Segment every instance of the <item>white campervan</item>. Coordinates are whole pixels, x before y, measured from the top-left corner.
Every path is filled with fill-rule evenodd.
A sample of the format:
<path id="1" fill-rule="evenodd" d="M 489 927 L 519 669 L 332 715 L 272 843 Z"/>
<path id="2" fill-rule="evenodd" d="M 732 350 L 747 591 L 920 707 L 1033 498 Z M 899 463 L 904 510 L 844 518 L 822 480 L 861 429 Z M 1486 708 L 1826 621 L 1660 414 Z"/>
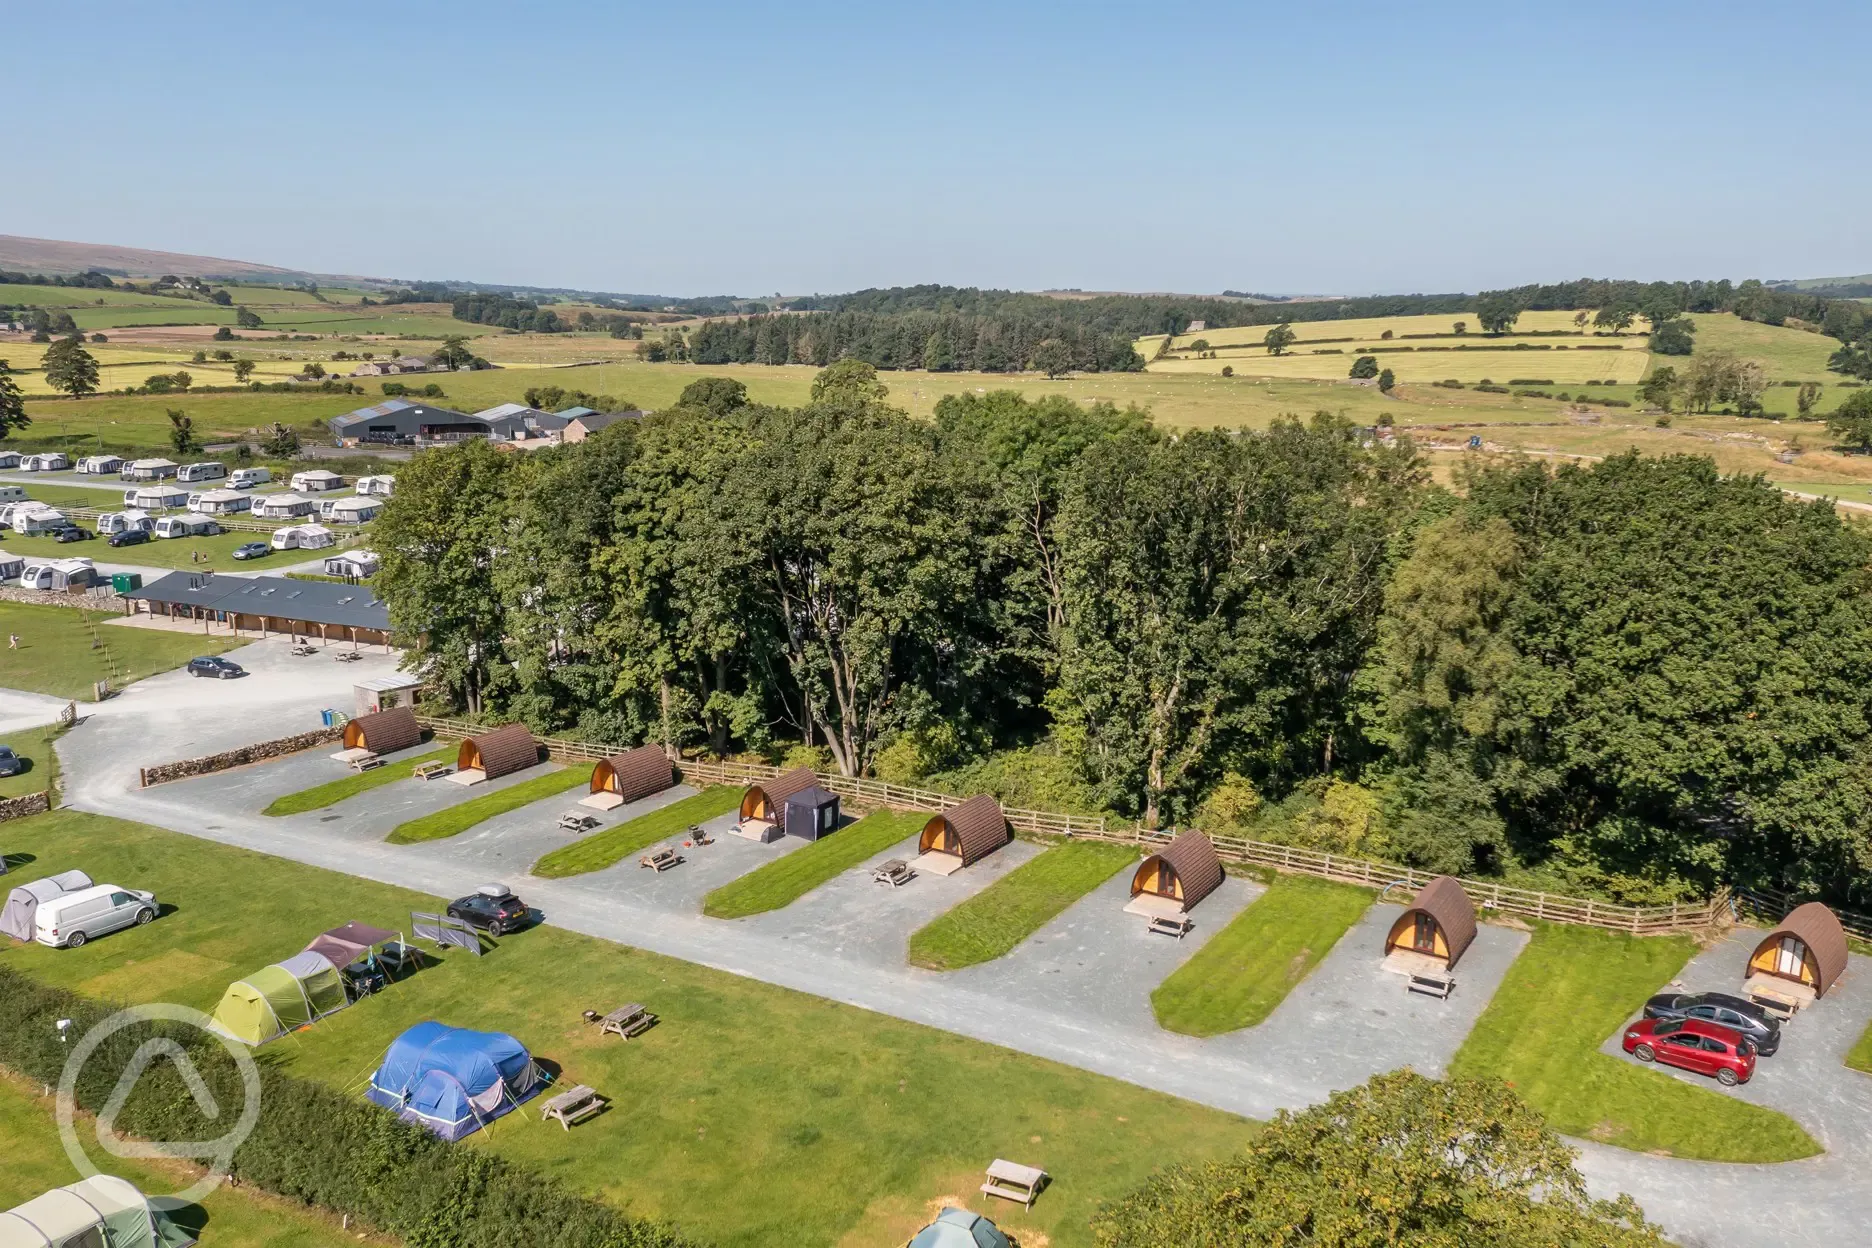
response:
<path id="1" fill-rule="evenodd" d="M 233 471 L 229 481 L 231 488 L 240 489 L 248 489 L 271 480 L 270 471 L 265 468 L 241 468 Z"/>
<path id="2" fill-rule="evenodd" d="M 124 928 L 146 924 L 158 916 L 158 904 L 153 893 L 104 884 L 72 892 L 38 902 L 34 917 L 35 941 L 57 948 L 78 948 L 89 940 Z"/>
<path id="3" fill-rule="evenodd" d="M 217 461 L 205 461 L 182 466 L 177 473 L 177 479 L 182 482 L 204 482 L 225 479 L 228 475 L 227 466 Z"/>
<path id="4" fill-rule="evenodd" d="M 194 513 L 161 517 L 157 520 L 153 531 L 156 538 L 176 538 L 217 535 L 222 531 L 220 526 L 212 517 Z"/>

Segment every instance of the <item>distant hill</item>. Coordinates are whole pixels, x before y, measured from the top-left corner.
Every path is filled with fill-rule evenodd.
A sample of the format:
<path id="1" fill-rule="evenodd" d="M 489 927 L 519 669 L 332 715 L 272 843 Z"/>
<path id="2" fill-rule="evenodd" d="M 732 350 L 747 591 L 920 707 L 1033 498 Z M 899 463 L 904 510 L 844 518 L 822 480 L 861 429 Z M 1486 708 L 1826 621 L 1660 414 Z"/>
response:
<path id="1" fill-rule="evenodd" d="M 1808 279 L 1770 281 L 1765 284 L 1774 289 L 1800 292 L 1830 298 L 1861 298 L 1872 297 L 1872 274 Z"/>
<path id="2" fill-rule="evenodd" d="M 73 274 L 93 269 L 113 276 L 150 277 L 169 274 L 207 278 L 252 279 L 306 278 L 312 275 L 300 271 L 242 261 L 112 245 L 50 240 L 0 234 L 0 269 L 50 274 Z"/>

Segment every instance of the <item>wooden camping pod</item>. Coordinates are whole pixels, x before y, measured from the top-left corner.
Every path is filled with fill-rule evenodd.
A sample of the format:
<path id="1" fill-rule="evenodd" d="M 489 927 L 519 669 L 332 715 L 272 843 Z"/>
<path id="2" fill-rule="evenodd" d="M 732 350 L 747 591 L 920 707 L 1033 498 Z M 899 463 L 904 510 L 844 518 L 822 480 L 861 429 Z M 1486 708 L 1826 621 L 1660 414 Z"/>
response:
<path id="1" fill-rule="evenodd" d="M 1442 960 L 1452 969 L 1475 938 L 1477 928 L 1475 906 L 1457 880 L 1448 876 L 1438 876 L 1424 886 L 1390 929 L 1383 948 L 1386 955 L 1399 948 Z"/>
<path id="2" fill-rule="evenodd" d="M 1011 831 L 1001 807 L 992 795 L 978 794 L 931 818 L 924 827 L 919 839 L 919 853 L 938 852 L 960 857 L 966 867 L 1011 840 Z"/>
<path id="3" fill-rule="evenodd" d="M 1164 849 L 1145 858 L 1134 873 L 1131 889 L 1132 898 L 1145 893 L 1182 902 L 1185 911 L 1197 904 L 1221 883 L 1224 875 L 1222 864 L 1209 838 L 1199 831 L 1189 830 L 1178 834 Z"/>
<path id="4" fill-rule="evenodd" d="M 413 710 L 408 707 L 398 707 L 362 716 L 349 721 L 344 725 L 343 742 L 346 749 L 365 749 L 380 755 L 407 748 L 421 742 L 422 732 Z"/>
<path id="5" fill-rule="evenodd" d="M 810 767 L 799 767 L 772 778 L 748 786 L 741 803 L 739 818 L 743 821 L 755 819 L 778 823 L 783 819 L 786 798 L 815 785 L 818 779 Z"/>
<path id="6" fill-rule="evenodd" d="M 590 783 L 591 794 L 606 792 L 616 795 L 622 802 L 629 803 L 671 787 L 674 781 L 672 764 L 659 747 L 645 745 L 604 759 L 594 767 Z"/>
<path id="7" fill-rule="evenodd" d="M 529 729 L 523 724 L 516 723 L 503 726 L 483 735 L 465 739 L 458 750 L 457 771 L 480 769 L 489 780 L 535 765 L 539 760 L 538 744 Z"/>
<path id="8" fill-rule="evenodd" d="M 1813 989 L 1816 997 L 1823 996 L 1846 968 L 1848 955 L 1847 937 L 1836 916 L 1821 902 L 1808 902 L 1797 907 L 1785 917 L 1781 924 L 1758 944 L 1748 963 L 1745 975 L 1761 974 L 1805 984 Z"/>

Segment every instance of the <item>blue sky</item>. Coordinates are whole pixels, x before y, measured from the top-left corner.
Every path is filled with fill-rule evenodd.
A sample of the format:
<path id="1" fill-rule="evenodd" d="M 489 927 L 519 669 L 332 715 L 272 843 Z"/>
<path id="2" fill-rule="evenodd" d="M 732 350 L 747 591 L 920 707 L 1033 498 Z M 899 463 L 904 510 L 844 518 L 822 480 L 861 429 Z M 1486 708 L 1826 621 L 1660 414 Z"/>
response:
<path id="1" fill-rule="evenodd" d="M 799 293 L 918 282 L 1031 288 L 1342 293 L 1479 288 L 1586 275 L 1648 278 L 1817 276 L 1872 271 L 1872 163 L 1864 158 L 1872 4 L 973 4 L 409 4 L 11 5 L 6 13 L 6 137 L 0 232 L 206 253 L 326 272 L 566 285 L 647 293 Z"/>

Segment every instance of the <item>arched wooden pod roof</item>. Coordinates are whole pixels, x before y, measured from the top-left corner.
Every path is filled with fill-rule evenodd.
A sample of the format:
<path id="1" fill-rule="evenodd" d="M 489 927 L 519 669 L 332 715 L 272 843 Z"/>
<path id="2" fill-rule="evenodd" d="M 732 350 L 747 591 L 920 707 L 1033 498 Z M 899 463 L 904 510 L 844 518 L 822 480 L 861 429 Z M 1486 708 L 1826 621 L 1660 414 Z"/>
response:
<path id="1" fill-rule="evenodd" d="M 1453 968 L 1476 935 L 1477 927 L 1475 905 L 1454 877 L 1438 876 L 1424 886 L 1393 926 L 1387 938 L 1386 953 L 1396 944 L 1408 944 L 1408 940 L 1399 940 L 1399 934 L 1410 931 L 1418 913 L 1427 914 L 1441 930 L 1448 950 L 1447 963 Z"/>
<path id="2" fill-rule="evenodd" d="M 750 785 L 744 793 L 740 809 L 740 818 L 746 820 L 757 815 L 778 822 L 785 799 L 816 784 L 817 777 L 810 767 L 799 767 L 772 778 Z"/>
<path id="3" fill-rule="evenodd" d="M 1011 836 L 1007 820 L 997 800 L 990 794 L 978 794 L 933 817 L 926 823 L 919 840 L 919 852 L 928 852 L 937 847 L 945 826 L 960 847 L 963 864 L 967 866 L 1007 843 Z"/>
<path id="4" fill-rule="evenodd" d="M 422 731 L 411 707 L 396 707 L 349 720 L 344 727 L 343 743 L 347 749 L 362 748 L 377 754 L 384 754 L 419 744 L 422 738 Z"/>
<path id="5" fill-rule="evenodd" d="M 610 792 L 628 803 L 661 791 L 673 785 L 673 767 L 660 748 L 653 745 L 644 745 L 602 760 L 594 768 L 590 783 L 591 793 Z"/>
<path id="6" fill-rule="evenodd" d="M 1162 867 L 1167 867 L 1181 885 L 1181 899 L 1186 909 L 1192 907 L 1216 888 L 1224 877 L 1223 867 L 1211 841 L 1201 831 L 1187 830 L 1178 835 L 1160 851 L 1147 857 L 1134 872 L 1131 894 L 1133 898 L 1146 889 L 1146 882 Z"/>
<path id="7" fill-rule="evenodd" d="M 464 740 L 458 751 L 457 770 L 480 768 L 489 780 L 535 765 L 539 760 L 537 742 L 526 725 L 517 723 L 503 726 L 485 734 Z"/>
<path id="8" fill-rule="evenodd" d="M 1805 945 L 1816 977 L 1815 994 L 1822 997 L 1847 967 L 1848 945 L 1845 931 L 1832 911 L 1821 902 L 1808 902 L 1797 907 L 1785 917 L 1780 926 L 1758 943 L 1751 962 L 1775 945 L 1785 936 L 1794 936 Z"/>

